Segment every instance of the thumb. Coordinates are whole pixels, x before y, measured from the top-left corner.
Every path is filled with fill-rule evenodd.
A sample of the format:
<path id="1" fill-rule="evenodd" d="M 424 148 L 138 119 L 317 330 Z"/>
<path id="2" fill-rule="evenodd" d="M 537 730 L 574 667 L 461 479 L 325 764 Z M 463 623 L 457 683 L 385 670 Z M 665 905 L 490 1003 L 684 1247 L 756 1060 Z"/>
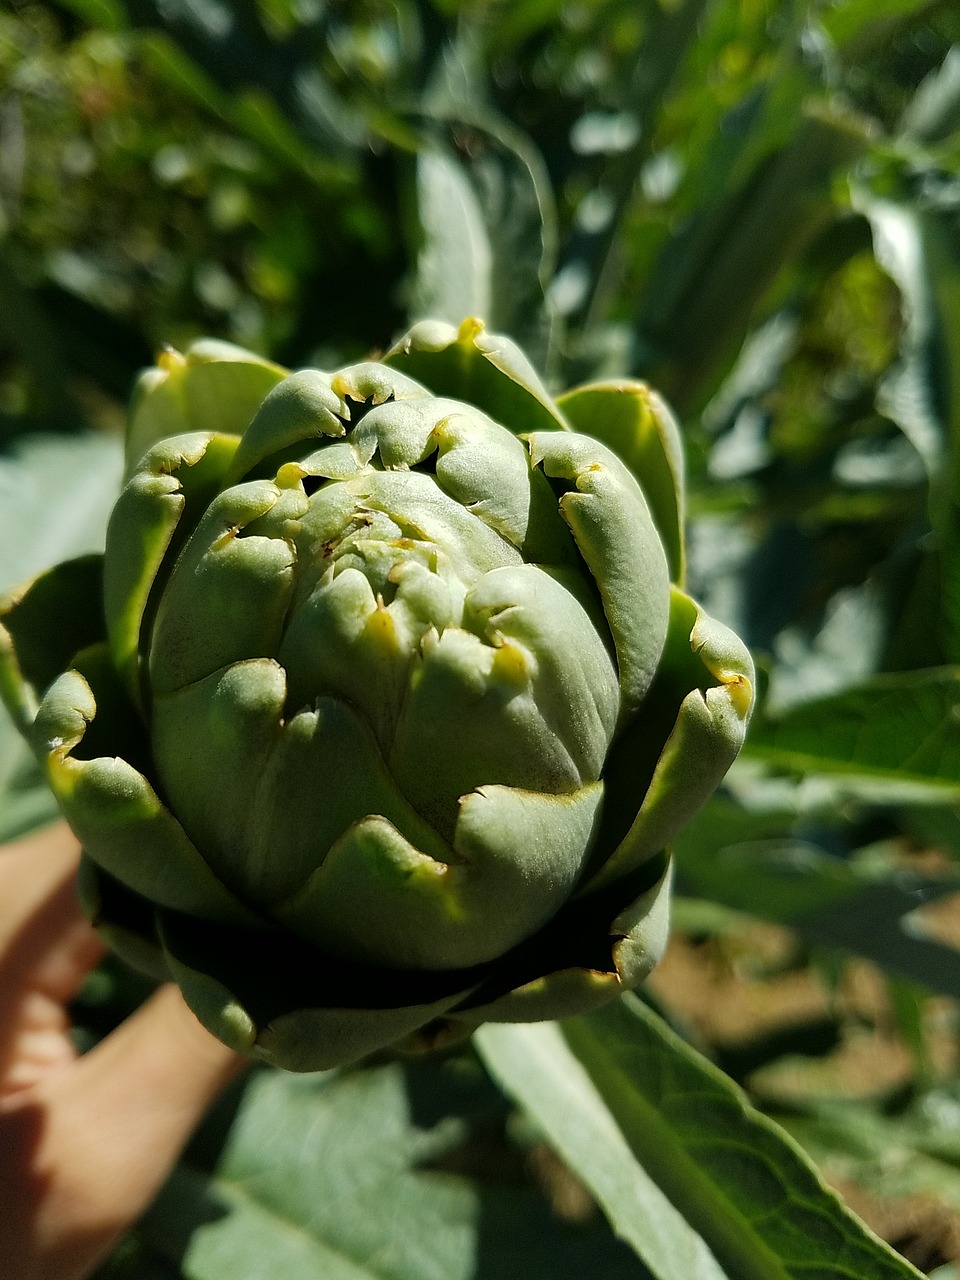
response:
<path id="1" fill-rule="evenodd" d="M 81 1280 L 146 1208 L 166 1178 L 197 1122 L 220 1090 L 243 1066 L 243 1059 L 214 1039 L 195 1019 L 175 987 L 166 985 L 100 1044 L 79 1060 L 8 1101 L 0 1112 L 0 1230 L 5 1259 L 19 1262 L 11 1272 L 28 1280 Z"/>

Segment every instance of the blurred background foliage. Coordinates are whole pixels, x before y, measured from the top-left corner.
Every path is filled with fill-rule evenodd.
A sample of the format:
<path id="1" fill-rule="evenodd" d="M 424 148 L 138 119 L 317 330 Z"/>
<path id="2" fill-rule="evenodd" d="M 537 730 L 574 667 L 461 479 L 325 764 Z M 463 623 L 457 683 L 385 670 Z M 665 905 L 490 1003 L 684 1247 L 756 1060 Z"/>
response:
<path id="1" fill-rule="evenodd" d="M 289 364 L 331 367 L 385 347 L 412 317 L 478 314 L 528 348 L 556 390 L 580 380 L 628 374 L 648 378 L 673 402 L 686 436 L 690 489 L 690 590 L 748 640 L 760 664 L 762 703 L 742 764 L 678 846 L 677 938 L 649 990 L 660 1011 L 792 1130 L 860 1212 L 923 1270 L 947 1280 L 960 1269 L 960 609 L 960 7 L 950 0 L 109 0 L 0 4 L 0 588 L 102 536 L 103 493 L 116 483 L 115 444 L 132 378 L 164 342 L 181 347 L 201 333 L 224 337 Z M 630 1275 L 621 1245 L 591 1217 L 591 1197 L 490 1090 L 475 1060 L 462 1058 L 406 1087 L 452 1097 L 447 1136 L 422 1159 L 473 1187 L 509 1248 L 412 1257 L 364 1275 Z M 185 1245 L 191 1182 L 214 1167 L 211 1140 L 112 1264 L 111 1275 L 228 1275 Z M 52 816 L 49 802 L 7 726 L 0 724 L 0 834 L 12 838 Z M 80 1001 L 80 1020 L 98 1035 L 136 994 L 109 965 Z M 382 1065 L 328 1089 L 399 1088 L 400 1069 Z M 492 1188 L 521 1186 L 540 1209 L 510 1209 Z M 402 1161 L 421 1159 L 397 1129 Z"/>

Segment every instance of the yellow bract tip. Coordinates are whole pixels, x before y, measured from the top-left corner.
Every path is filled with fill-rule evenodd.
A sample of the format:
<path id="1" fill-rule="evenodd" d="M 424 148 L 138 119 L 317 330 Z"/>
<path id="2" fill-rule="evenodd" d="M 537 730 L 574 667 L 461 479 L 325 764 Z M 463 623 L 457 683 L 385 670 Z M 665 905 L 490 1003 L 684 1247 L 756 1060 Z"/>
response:
<path id="1" fill-rule="evenodd" d="M 751 681 L 743 675 L 735 675 L 723 679 L 723 683 L 727 691 L 734 709 L 742 718 L 746 718 L 751 709 L 753 701 L 753 690 Z"/>
<path id="2" fill-rule="evenodd" d="M 365 627 L 365 636 L 368 642 L 372 644 L 377 648 L 396 650 L 398 643 L 397 633 L 394 618 L 380 596 L 378 596 L 376 606 L 367 619 Z"/>
<path id="3" fill-rule="evenodd" d="M 521 684 L 526 683 L 529 672 L 529 666 L 526 652 L 520 647 L 504 641 L 495 648 L 492 669 L 492 675 L 510 684 Z"/>
<path id="4" fill-rule="evenodd" d="M 477 336 L 485 331 L 485 325 L 483 321 L 476 317 L 467 317 L 461 322 L 458 333 L 458 339 L 462 342 L 470 341 Z"/>
<path id="5" fill-rule="evenodd" d="M 156 358 L 156 366 L 168 374 L 185 368 L 187 361 L 185 356 L 174 348 L 168 345 L 159 352 Z"/>
<path id="6" fill-rule="evenodd" d="M 284 489 L 297 487 L 306 474 L 298 462 L 289 462 L 281 465 L 276 474 L 275 482 L 279 488 Z"/>

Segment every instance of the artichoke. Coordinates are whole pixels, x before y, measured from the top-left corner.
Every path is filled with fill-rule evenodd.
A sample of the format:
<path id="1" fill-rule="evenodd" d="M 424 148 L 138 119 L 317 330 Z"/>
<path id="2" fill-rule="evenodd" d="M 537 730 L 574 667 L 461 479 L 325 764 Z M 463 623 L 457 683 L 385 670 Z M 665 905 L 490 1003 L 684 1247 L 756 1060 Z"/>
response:
<path id="1" fill-rule="evenodd" d="M 677 429 L 663 403 L 641 382 L 593 383 L 552 400 L 520 350 L 472 320 L 459 327 L 421 322 L 381 359 L 334 372 L 288 371 L 224 343 L 200 342 L 183 355 L 168 350 L 137 385 L 128 440 L 128 479 L 109 520 L 105 554 L 62 563 L 1 603 L 0 688 L 82 846 L 81 895 L 89 916 L 113 949 L 149 973 L 175 979 L 198 1019 L 231 1047 L 295 1071 L 325 1068 L 399 1042 L 432 1044 L 489 1020 L 531 1021 L 584 1012 L 639 984 L 662 954 L 668 922 L 669 843 L 718 784 L 739 750 L 751 705 L 753 668 L 743 645 L 682 592 L 682 460 Z"/>

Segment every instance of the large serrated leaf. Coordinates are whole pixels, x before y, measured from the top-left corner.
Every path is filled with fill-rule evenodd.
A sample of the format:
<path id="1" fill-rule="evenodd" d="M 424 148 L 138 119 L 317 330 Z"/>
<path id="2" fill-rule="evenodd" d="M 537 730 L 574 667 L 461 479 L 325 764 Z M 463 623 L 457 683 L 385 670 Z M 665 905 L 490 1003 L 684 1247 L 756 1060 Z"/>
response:
<path id="1" fill-rule="evenodd" d="M 564 1157 L 577 1159 L 577 1171 L 601 1200 L 617 1231 L 633 1243 L 659 1280 L 724 1277 L 734 1280 L 903 1280 L 920 1274 L 868 1231 L 819 1180 L 813 1167 L 784 1131 L 750 1107 L 741 1091 L 674 1034 L 634 996 L 596 1014 L 553 1026 L 487 1026 L 476 1037 L 487 1064 L 511 1095 L 528 1108 Z M 625 1143 L 633 1157 L 632 1177 L 612 1184 L 607 1165 L 611 1125 L 620 1135 L 614 1158 L 619 1159 Z M 656 1189 L 673 1213 L 651 1213 Z M 636 1188 L 644 1186 L 644 1200 L 638 1203 Z"/>
<path id="2" fill-rule="evenodd" d="M 477 1031 L 473 1039 L 493 1076 L 533 1119 L 564 1160 L 586 1181 L 616 1231 L 644 1260 L 657 1280 L 674 1280 L 678 1274 L 704 1280 L 731 1280 L 696 1230 L 652 1178 L 611 1115 L 602 1096 L 555 1024 L 488 1024 Z"/>
<path id="3" fill-rule="evenodd" d="M 785 1115 L 782 1122 L 815 1159 L 822 1162 L 834 1173 L 853 1180 L 860 1188 L 891 1202 L 919 1195 L 934 1197 L 955 1211 L 960 1210 L 960 1103 L 956 1081 L 947 1081 L 921 1094 L 902 1112 L 895 1114 L 880 1113 L 859 1101 L 812 1097 L 794 1102 L 797 1112 Z"/>
<path id="4" fill-rule="evenodd" d="M 223 1150 L 208 1171 L 194 1150 L 176 1172 L 143 1223 L 142 1236 L 151 1249 L 180 1267 L 186 1280 L 332 1280 L 582 1280 L 649 1280 L 647 1271 L 609 1233 L 599 1217 L 578 1225 L 559 1221 L 529 1184 L 502 1175 L 503 1156 L 489 1140 L 506 1118 L 506 1107 L 474 1058 L 417 1060 L 313 1076 L 260 1072 L 250 1078 Z"/>

